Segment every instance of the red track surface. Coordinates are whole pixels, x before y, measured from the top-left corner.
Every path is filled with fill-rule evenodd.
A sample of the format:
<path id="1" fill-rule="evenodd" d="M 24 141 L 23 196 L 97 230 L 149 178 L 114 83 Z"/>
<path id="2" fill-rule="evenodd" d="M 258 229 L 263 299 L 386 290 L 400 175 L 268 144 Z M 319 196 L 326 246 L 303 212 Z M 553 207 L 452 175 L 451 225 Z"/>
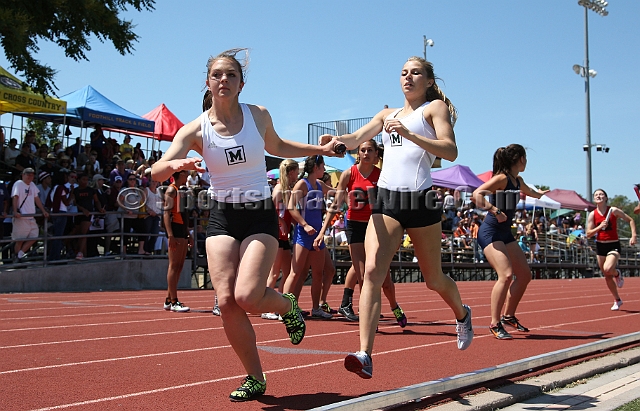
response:
<path id="1" fill-rule="evenodd" d="M 298 346 L 291 346 L 282 323 L 251 316 L 268 382 L 267 392 L 258 402 L 232 403 L 226 398 L 244 377 L 244 372 L 225 336 L 220 318 L 211 315 L 213 292 L 209 290 L 182 291 L 179 298 L 193 309 L 183 315 L 162 310 L 165 291 L 11 294 L 0 295 L 0 408 L 13 410 L 60 409 L 104 410 L 113 409 L 303 410 L 359 396 L 450 376 L 640 330 L 640 278 L 627 278 L 621 293 L 624 304 L 620 312 L 609 311 L 613 301 L 602 279 L 560 280 L 537 280 L 531 283 L 518 311 L 519 320 L 531 329 L 530 333 L 514 333 L 513 341 L 498 341 L 489 335 L 489 297 L 493 282 L 458 282 L 464 302 L 472 307 L 476 336 L 469 350 L 457 351 L 453 313 L 424 283 L 396 285 L 397 297 L 410 322 L 404 330 L 397 326 L 383 296 L 384 315 L 374 344 L 374 379 L 363 380 L 343 368 L 344 354 L 359 348 L 358 325 L 338 318 L 328 321 L 308 320 L 306 339 Z M 336 284 L 331 290 L 329 304 L 337 308 L 342 297 L 342 286 Z M 310 309 L 309 287 L 302 291 L 301 308 Z"/>

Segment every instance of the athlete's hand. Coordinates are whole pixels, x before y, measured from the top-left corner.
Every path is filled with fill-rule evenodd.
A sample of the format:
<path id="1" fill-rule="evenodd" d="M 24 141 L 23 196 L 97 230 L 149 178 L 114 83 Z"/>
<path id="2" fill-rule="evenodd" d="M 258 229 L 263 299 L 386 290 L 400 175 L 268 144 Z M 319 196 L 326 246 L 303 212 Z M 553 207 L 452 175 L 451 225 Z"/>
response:
<path id="1" fill-rule="evenodd" d="M 322 154 L 326 156 L 337 157 L 343 157 L 346 152 L 346 147 L 341 151 L 335 149 L 339 146 L 344 146 L 344 143 L 340 142 L 337 138 L 338 137 L 334 137 L 325 144 L 322 145 L 322 149 L 323 153 Z"/>
<path id="2" fill-rule="evenodd" d="M 310 236 L 312 236 L 316 234 L 316 231 L 314 227 L 308 224 L 304 226 L 304 228 L 305 232 Z"/>
<path id="3" fill-rule="evenodd" d="M 601 222 L 598 227 L 598 230 L 605 230 L 607 227 L 608 226 L 608 222 L 605 220 Z"/>
<path id="4" fill-rule="evenodd" d="M 329 134 L 324 134 L 319 137 L 318 140 L 319 145 L 324 145 L 330 142 L 335 136 L 333 136 Z"/>
<path id="5" fill-rule="evenodd" d="M 637 238 L 635 235 L 631 237 L 629 241 L 629 245 L 631 246 L 635 246 L 637 242 Z"/>
<path id="6" fill-rule="evenodd" d="M 507 219 L 506 214 L 505 216 L 504 212 L 499 213 L 501 214 L 496 214 L 495 216 L 498 222 L 501 223 L 506 221 Z"/>
<path id="7" fill-rule="evenodd" d="M 314 239 L 313 246 L 316 251 L 319 251 L 322 244 L 324 240 L 324 236 L 321 234 L 320 234 Z"/>
<path id="8" fill-rule="evenodd" d="M 410 134 L 409 130 L 403 125 L 401 121 L 395 118 L 391 118 L 384 121 L 384 128 L 386 132 L 390 133 L 395 132 L 400 135 L 404 137 Z"/>
<path id="9" fill-rule="evenodd" d="M 171 160 L 171 167 L 176 171 L 188 171 L 195 170 L 199 172 L 205 172 L 206 170 L 202 165 L 202 159 L 197 157 L 189 157 L 191 158 Z"/>

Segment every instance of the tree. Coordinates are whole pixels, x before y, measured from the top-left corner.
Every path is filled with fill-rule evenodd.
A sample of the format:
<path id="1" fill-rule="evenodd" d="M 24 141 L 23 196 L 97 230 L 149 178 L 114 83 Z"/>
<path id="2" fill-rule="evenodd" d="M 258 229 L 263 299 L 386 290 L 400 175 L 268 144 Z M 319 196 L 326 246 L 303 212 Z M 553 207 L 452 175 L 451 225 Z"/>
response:
<path id="1" fill-rule="evenodd" d="M 154 10 L 155 0 L 86 0 L 82 1 L 64 0 L 3 0 L 0 6 L 0 43 L 11 66 L 25 77 L 25 85 L 31 86 L 36 93 L 55 95 L 56 88 L 54 81 L 56 70 L 51 67 L 36 60 L 33 55 L 39 51 L 38 41 L 43 40 L 54 42 L 64 50 L 66 56 L 78 60 L 89 60 L 85 52 L 92 50 L 87 38 L 93 34 L 102 42 L 107 39 L 111 40 L 116 50 L 123 55 L 134 51 L 133 43 L 139 38 L 132 30 L 135 26 L 132 22 L 119 19 L 119 13 L 127 11 L 128 6 L 134 7 L 137 11 Z"/>
<path id="2" fill-rule="evenodd" d="M 621 195 L 616 195 L 609 200 L 609 205 L 619 208 L 628 215 L 634 219 L 635 224 L 636 228 L 640 230 L 640 215 L 634 214 L 633 212 L 636 202 L 633 202 L 625 196 Z M 626 221 L 622 220 L 618 220 L 618 226 L 619 230 L 624 237 L 629 237 L 631 233 L 629 225 Z"/>
<path id="3" fill-rule="evenodd" d="M 56 142 L 62 142 L 62 137 L 60 133 L 59 125 L 52 123 L 47 126 L 47 122 L 28 118 L 27 121 L 27 130 L 34 130 L 36 133 L 36 142 L 40 145 L 44 143 L 48 145 L 49 147 L 53 147 Z"/>

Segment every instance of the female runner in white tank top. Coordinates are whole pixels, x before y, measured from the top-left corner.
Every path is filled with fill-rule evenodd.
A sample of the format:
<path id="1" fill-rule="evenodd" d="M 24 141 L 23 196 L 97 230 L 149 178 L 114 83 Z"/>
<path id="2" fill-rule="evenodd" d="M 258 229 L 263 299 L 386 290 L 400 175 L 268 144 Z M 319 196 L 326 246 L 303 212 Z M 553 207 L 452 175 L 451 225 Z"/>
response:
<path id="1" fill-rule="evenodd" d="M 354 149 L 362 142 L 372 138 L 382 131 L 385 156 L 385 162 L 378 183 L 378 200 L 382 200 L 381 207 L 375 207 L 367 228 L 365 243 L 366 257 L 364 279 L 359 303 L 360 351 L 348 355 L 345 359 L 345 368 L 363 378 L 371 378 L 373 370 L 371 356 L 381 305 L 381 287 L 405 230 L 413 241 L 415 253 L 427 287 L 437 292 L 453 311 L 457 320 L 458 348 L 464 350 L 469 346 L 473 337 L 470 308 L 463 305 L 455 282 L 441 271 L 441 208 L 425 206 L 427 199 L 435 200 L 431 191 L 431 181 L 430 168 L 436 156 L 452 161 L 458 156 L 451 120 L 456 118 L 455 108 L 436 86 L 432 64 L 419 57 L 410 57 L 401 70 L 400 83 L 405 99 L 402 109 L 385 109 L 375 115 L 370 122 L 355 132 L 337 137 L 322 135 L 319 143 L 327 143 L 332 139 L 344 142 L 348 149 Z"/>
<path id="2" fill-rule="evenodd" d="M 314 155 L 334 155 L 335 141 L 320 147 L 280 139 L 274 128 L 270 114 L 264 107 L 239 103 L 239 94 L 244 86 L 244 67 L 235 57 L 237 53 L 247 49 L 233 49 L 210 58 L 207 64 L 206 84 L 212 95 L 212 107 L 179 130 L 166 154 L 152 167 L 152 179 L 162 182 L 178 170 L 206 171 L 201 164 L 202 159 L 194 157 L 186 158 L 192 150 L 202 155 L 208 167 L 211 178 L 210 192 L 213 206 L 207 232 L 206 247 L 212 284 L 216 291 L 226 335 L 248 374 L 241 386 L 230 394 L 231 401 L 252 400 L 266 391 L 266 383 L 256 345 L 256 337 L 247 313 L 281 312 L 291 343 L 299 344 L 304 336 L 305 324 L 293 295 L 283 295 L 265 285 L 278 249 L 278 222 L 267 181 L 264 152 L 287 158 Z"/>

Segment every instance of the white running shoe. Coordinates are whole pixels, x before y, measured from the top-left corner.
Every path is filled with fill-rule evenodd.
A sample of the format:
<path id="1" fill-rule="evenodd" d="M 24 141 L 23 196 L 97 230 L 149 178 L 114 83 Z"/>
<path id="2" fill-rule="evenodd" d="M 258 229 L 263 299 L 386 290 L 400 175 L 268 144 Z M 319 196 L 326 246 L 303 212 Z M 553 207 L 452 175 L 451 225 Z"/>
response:
<path id="1" fill-rule="evenodd" d="M 190 308 L 186 306 L 184 306 L 181 302 L 177 301 L 176 302 L 171 304 L 171 311 L 174 312 L 186 312 L 190 311 Z"/>
<path id="2" fill-rule="evenodd" d="M 624 284 L 624 279 L 622 273 L 619 269 L 616 269 L 616 270 L 618 274 L 616 277 L 614 277 L 616 284 L 618 288 L 622 288 Z"/>
<path id="3" fill-rule="evenodd" d="M 474 336 L 474 332 L 472 327 L 471 318 L 471 308 L 466 305 L 462 306 L 467 310 L 467 314 L 466 318 L 463 323 L 456 320 L 457 344 L 459 350 L 464 350 L 468 348 L 472 341 Z"/>
<path id="4" fill-rule="evenodd" d="M 262 319 L 273 320 L 279 320 L 280 316 L 276 313 L 263 313 L 261 316 Z"/>
<path id="5" fill-rule="evenodd" d="M 333 317 L 330 313 L 325 312 L 325 311 L 318 307 L 313 309 L 311 314 L 312 318 L 329 319 Z"/>
<path id="6" fill-rule="evenodd" d="M 220 310 L 218 304 L 218 299 L 216 294 L 214 297 L 214 305 L 212 310 L 212 314 L 215 316 L 219 316 L 221 315 Z"/>
<path id="7" fill-rule="evenodd" d="M 623 301 L 621 300 L 616 300 L 611 308 L 612 311 L 618 311 L 622 305 L 623 303 Z"/>
<path id="8" fill-rule="evenodd" d="M 344 366 L 347 370 L 356 374 L 362 378 L 367 379 L 371 379 L 373 369 L 371 357 L 367 353 L 363 351 L 359 351 L 357 352 L 348 354 L 344 361 Z"/>
<path id="9" fill-rule="evenodd" d="M 163 306 L 164 310 L 168 310 L 167 311 L 171 309 L 171 302 L 165 301 Z"/>

